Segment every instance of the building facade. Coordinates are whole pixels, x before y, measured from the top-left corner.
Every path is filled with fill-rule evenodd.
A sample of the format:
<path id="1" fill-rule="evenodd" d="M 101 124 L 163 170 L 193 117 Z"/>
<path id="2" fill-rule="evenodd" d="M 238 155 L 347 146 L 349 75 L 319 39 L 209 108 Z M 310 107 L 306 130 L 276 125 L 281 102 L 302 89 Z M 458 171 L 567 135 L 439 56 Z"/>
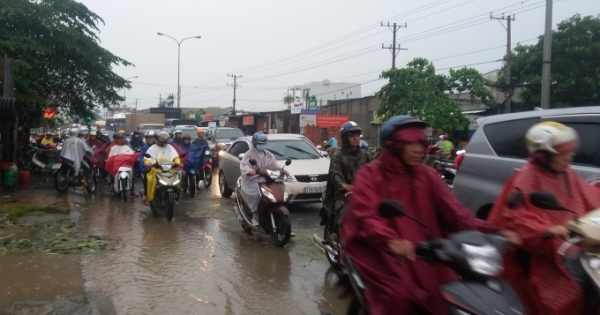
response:
<path id="1" fill-rule="evenodd" d="M 307 95 L 310 97 L 314 96 L 318 100 L 323 103 L 330 100 L 336 100 L 356 98 L 361 98 L 361 84 L 355 83 L 340 83 L 332 82 L 328 80 L 318 82 L 314 81 L 303 85 L 293 86 L 288 88 L 286 95 L 291 96 L 296 100 L 303 101 L 307 99 Z"/>

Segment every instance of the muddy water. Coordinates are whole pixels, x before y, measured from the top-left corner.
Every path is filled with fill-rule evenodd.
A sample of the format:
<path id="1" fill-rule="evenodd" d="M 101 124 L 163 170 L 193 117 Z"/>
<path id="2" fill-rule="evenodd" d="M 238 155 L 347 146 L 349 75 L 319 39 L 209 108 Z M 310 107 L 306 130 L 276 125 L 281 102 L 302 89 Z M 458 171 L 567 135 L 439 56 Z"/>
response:
<path id="1" fill-rule="evenodd" d="M 203 191 L 192 200 L 183 195 L 180 206 L 176 208 L 175 219 L 169 224 L 162 216 L 155 216 L 137 200 L 123 202 L 108 194 L 93 197 L 89 210 L 82 213 L 81 221 L 84 232 L 111 238 L 115 249 L 100 255 L 83 256 L 83 273 L 86 280 L 86 290 L 110 297 L 117 314 L 320 314 L 325 311 L 334 314 L 344 314 L 348 300 L 337 298 L 343 291 L 335 286 L 335 274 L 327 272 L 329 266 L 324 256 L 303 235 L 311 235 L 312 231 L 296 228 L 295 232 L 299 235 L 284 248 L 273 247 L 267 237 L 244 234 L 231 213 L 232 199 L 222 199 L 217 195 L 216 186 L 209 191 Z M 303 222 L 311 221 L 316 211 L 306 210 L 299 213 L 297 219 Z"/>

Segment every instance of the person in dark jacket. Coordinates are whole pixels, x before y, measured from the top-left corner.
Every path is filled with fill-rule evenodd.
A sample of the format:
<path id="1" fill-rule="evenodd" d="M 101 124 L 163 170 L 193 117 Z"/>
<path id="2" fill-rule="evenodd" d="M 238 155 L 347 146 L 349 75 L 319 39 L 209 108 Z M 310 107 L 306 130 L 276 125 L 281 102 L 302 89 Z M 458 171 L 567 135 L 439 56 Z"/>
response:
<path id="1" fill-rule="evenodd" d="M 198 138 L 193 141 L 192 144 L 197 147 L 201 147 L 204 146 L 208 147 L 209 145 L 208 141 L 204 138 L 205 131 L 201 128 L 198 128 L 197 132 L 197 136 Z"/>
<path id="2" fill-rule="evenodd" d="M 135 150 L 139 148 L 140 150 L 144 145 L 144 144 L 141 137 L 142 137 L 138 131 L 134 131 L 131 138 L 130 142 L 130 146 Z"/>

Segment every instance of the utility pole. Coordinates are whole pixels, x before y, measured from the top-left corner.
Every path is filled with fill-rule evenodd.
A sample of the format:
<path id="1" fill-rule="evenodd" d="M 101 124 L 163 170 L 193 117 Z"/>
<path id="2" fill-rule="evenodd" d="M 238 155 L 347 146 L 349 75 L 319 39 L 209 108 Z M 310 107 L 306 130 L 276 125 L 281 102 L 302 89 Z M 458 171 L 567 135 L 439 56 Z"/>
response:
<path id="1" fill-rule="evenodd" d="M 137 108 L 138 100 L 140 99 L 136 98 L 134 99 L 135 101 L 135 113 L 137 113 Z"/>
<path id="2" fill-rule="evenodd" d="M 542 81 L 541 104 L 541 109 L 549 109 L 550 107 L 551 76 L 552 45 L 552 16 L 553 8 L 552 10 L 553 0 L 546 0 L 546 10 L 545 29 L 543 51 L 543 58 Z"/>
<path id="3" fill-rule="evenodd" d="M 237 79 L 239 78 L 243 78 L 243 75 L 240 75 L 228 74 L 228 76 L 233 78 L 234 79 L 234 83 L 231 85 L 232 84 L 227 84 L 227 86 L 232 86 L 233 88 L 234 93 L 233 98 L 233 106 L 232 115 L 236 116 L 236 111 L 235 107 L 236 103 L 236 90 L 238 86 L 237 83 Z"/>
<path id="4" fill-rule="evenodd" d="M 389 22 L 385 25 L 381 21 L 381 26 L 387 26 L 393 33 L 393 44 L 390 46 L 385 47 L 383 43 L 382 45 L 382 49 L 390 49 L 392 52 L 392 69 L 395 68 L 395 60 L 400 50 L 409 50 L 405 48 L 401 48 L 400 44 L 399 43 L 397 47 L 396 45 L 396 34 L 399 29 L 403 27 L 405 28 L 407 27 L 407 23 L 406 22 L 404 26 L 400 25 L 398 27 L 396 23 L 394 23 L 391 26 Z"/>
<path id="5" fill-rule="evenodd" d="M 505 56 L 506 61 L 506 65 L 505 78 L 507 87 L 505 93 L 506 102 L 505 109 L 505 113 L 511 113 L 511 100 L 513 93 L 513 88 L 511 82 L 511 66 L 512 56 L 511 45 L 512 47 L 511 38 L 511 21 L 515 20 L 514 14 L 513 16 L 509 15 L 505 17 L 504 14 L 500 17 L 493 17 L 490 12 L 490 19 L 503 20 L 507 20 L 507 27 L 504 28 L 507 30 L 507 45 L 506 58 Z"/>

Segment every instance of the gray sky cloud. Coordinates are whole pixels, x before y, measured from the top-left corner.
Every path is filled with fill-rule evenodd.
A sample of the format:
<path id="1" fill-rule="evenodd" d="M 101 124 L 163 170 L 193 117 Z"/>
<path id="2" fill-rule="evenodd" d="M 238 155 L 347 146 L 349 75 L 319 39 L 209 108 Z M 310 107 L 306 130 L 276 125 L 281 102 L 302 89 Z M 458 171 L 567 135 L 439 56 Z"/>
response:
<path id="1" fill-rule="evenodd" d="M 231 106 L 233 90 L 225 85 L 233 82 L 228 73 L 245 75 L 239 82 L 237 108 L 247 110 L 267 110 L 284 109 L 282 99 L 288 86 L 327 79 L 334 81 L 364 83 L 378 78 L 379 73 L 391 66 L 391 52 L 381 49 L 381 44 L 391 44 L 392 31 L 379 25 L 380 21 L 408 23 L 408 27 L 398 30 L 398 43 L 409 50 L 400 52 L 396 61 L 398 68 L 416 57 L 427 57 L 439 69 L 471 64 L 482 73 L 497 69 L 505 52 L 506 31 L 498 21 L 488 19 L 489 15 L 516 14 L 512 35 L 513 43 L 533 44 L 544 28 L 544 0 L 499 1 L 481 0 L 443 0 L 431 1 L 385 0 L 216 0 L 82 0 L 84 4 L 104 19 L 100 35 L 102 46 L 136 66 L 116 68 L 117 73 L 125 77 L 139 76 L 131 80 L 133 89 L 127 91 L 127 104 L 131 106 L 138 97 L 138 108 L 156 107 L 160 95 L 176 94 L 177 76 L 177 45 L 172 39 L 158 36 L 158 31 L 179 39 L 199 35 L 203 39 L 188 39 L 181 46 L 181 107 Z M 553 25 L 575 14 L 596 15 L 600 13 L 600 0 L 559 0 L 554 3 Z M 386 82 L 380 80 L 362 85 L 363 96 L 371 94 Z"/>

